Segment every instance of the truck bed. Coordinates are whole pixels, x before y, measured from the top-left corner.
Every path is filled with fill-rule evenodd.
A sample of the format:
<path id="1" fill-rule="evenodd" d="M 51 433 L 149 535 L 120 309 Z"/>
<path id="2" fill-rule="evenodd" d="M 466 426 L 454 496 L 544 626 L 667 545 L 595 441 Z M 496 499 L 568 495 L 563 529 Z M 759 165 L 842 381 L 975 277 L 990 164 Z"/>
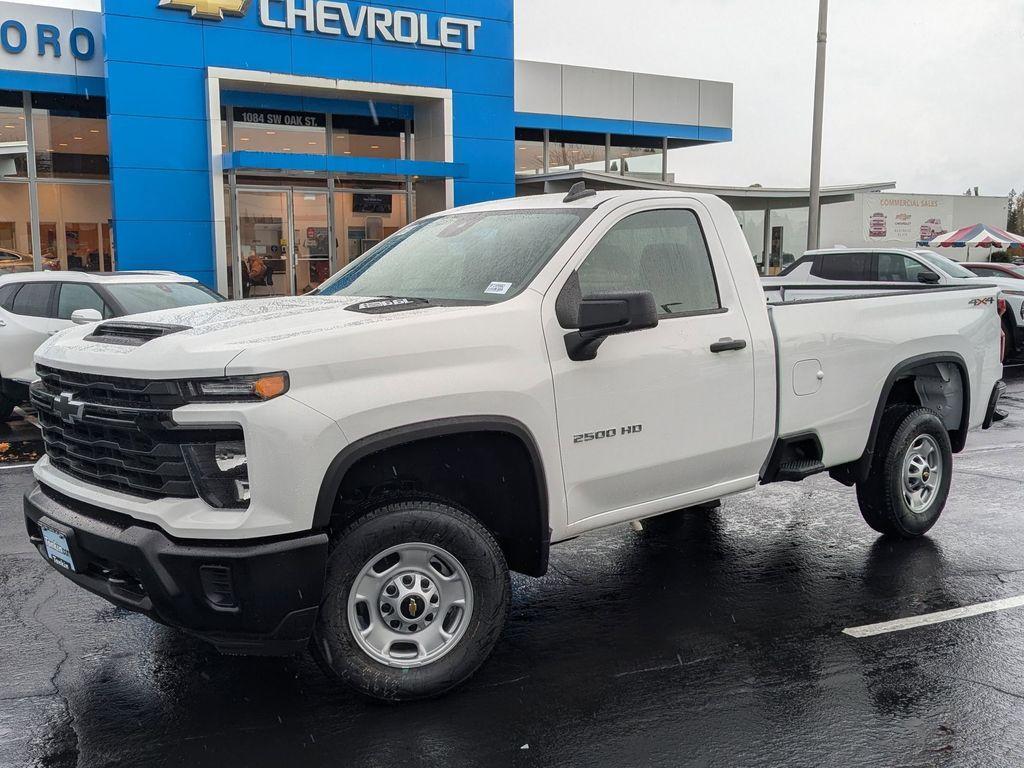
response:
<path id="1" fill-rule="evenodd" d="M 956 382 L 957 365 L 970 380 L 996 381 L 1001 375 L 999 344 L 1000 327 L 996 305 L 996 286 L 899 286 L 899 290 L 875 284 L 842 286 L 807 286 L 767 287 L 769 316 L 776 341 L 778 386 L 777 433 L 781 438 L 809 434 L 820 440 L 824 466 L 832 467 L 859 459 L 865 449 L 880 397 L 895 369 L 925 355 L 939 355 L 950 362 L 949 367 L 937 366 L 934 377 L 935 391 L 970 400 L 970 382 Z M 978 396 L 969 403 L 969 427 L 980 426 L 988 403 Z M 951 430 L 961 427 L 957 424 L 946 424 Z"/>

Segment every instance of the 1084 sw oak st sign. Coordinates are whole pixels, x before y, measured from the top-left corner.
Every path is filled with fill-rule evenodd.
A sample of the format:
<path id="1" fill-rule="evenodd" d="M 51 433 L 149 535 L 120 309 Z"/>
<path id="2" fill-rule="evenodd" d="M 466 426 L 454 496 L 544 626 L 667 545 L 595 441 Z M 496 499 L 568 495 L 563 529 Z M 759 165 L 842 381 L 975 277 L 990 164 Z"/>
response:
<path id="1" fill-rule="evenodd" d="M 482 21 L 445 16 L 433 20 L 427 13 L 370 6 L 354 6 L 338 0 L 258 0 L 260 23 L 268 28 L 293 30 L 301 29 L 311 33 L 359 39 L 380 40 L 423 46 L 472 51 L 476 49 L 476 35 Z M 248 10 L 252 0 L 159 0 L 159 7 L 189 11 L 194 18 L 221 20 L 228 16 L 243 16 Z"/>

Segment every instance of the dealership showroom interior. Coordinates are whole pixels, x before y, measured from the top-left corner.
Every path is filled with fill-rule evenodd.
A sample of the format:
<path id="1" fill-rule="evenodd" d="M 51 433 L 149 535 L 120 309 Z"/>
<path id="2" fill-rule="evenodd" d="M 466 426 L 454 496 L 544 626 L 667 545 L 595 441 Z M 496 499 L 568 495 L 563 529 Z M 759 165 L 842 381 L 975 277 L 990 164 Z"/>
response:
<path id="1" fill-rule="evenodd" d="M 1024 10 L 1019 1 L 641 0 L 206 0 L 0 0 L 0 768 L 99 768 L 127 766 L 980 766 L 1024 766 L 1024 364 Z"/>

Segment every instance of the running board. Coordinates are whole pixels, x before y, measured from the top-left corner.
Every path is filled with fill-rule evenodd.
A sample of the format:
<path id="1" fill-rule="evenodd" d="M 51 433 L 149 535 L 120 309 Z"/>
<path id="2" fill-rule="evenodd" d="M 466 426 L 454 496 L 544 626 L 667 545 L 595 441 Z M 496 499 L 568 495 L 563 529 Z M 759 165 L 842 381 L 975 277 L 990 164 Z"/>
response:
<path id="1" fill-rule="evenodd" d="M 823 472 L 827 469 L 822 462 L 814 460 L 797 460 L 780 464 L 775 479 L 778 481 L 800 481 L 812 475 Z"/>

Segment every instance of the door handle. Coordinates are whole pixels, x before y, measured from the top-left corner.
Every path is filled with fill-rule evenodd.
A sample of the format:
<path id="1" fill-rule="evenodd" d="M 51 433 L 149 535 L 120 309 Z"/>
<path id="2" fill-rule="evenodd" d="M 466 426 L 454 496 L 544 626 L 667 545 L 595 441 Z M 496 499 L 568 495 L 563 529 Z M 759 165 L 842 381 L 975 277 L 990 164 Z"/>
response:
<path id="1" fill-rule="evenodd" d="M 713 353 L 719 353 L 727 351 L 740 350 L 745 349 L 747 345 L 746 340 L 736 340 L 729 338 L 723 338 L 718 341 L 711 344 L 709 349 Z"/>

